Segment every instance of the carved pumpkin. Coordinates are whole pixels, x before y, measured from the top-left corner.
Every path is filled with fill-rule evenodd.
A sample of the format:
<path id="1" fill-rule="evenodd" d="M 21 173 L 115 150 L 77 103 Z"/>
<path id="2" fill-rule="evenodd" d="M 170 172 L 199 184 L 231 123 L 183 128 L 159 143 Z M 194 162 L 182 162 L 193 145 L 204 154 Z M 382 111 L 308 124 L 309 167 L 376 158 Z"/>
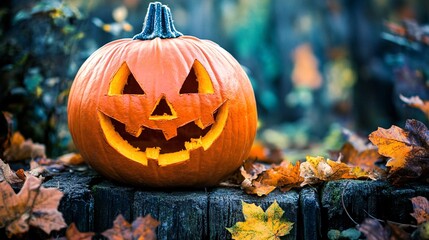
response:
<path id="1" fill-rule="evenodd" d="M 169 8 L 159 3 L 150 3 L 142 33 L 138 34 L 132 39 L 122 39 L 111 42 L 94 52 L 82 66 L 76 76 L 70 92 L 68 106 L 68 118 L 70 131 L 76 146 L 89 164 L 100 173 L 112 179 L 136 185 L 157 187 L 180 186 L 209 186 L 214 185 L 237 169 L 247 156 L 255 136 L 257 119 L 255 99 L 249 79 L 237 61 L 227 52 L 215 43 L 190 36 L 184 36 L 174 28 Z"/>

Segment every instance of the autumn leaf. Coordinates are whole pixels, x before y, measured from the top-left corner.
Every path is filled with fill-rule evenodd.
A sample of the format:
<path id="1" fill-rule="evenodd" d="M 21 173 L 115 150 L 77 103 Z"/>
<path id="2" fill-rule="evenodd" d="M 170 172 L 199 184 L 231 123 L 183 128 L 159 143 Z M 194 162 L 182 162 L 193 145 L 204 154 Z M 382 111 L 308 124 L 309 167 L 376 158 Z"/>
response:
<path id="1" fill-rule="evenodd" d="M 121 214 L 117 216 L 114 222 L 113 228 L 106 230 L 101 234 L 106 237 L 110 240 L 118 240 L 122 239 L 125 240 L 140 239 L 145 240 L 156 239 L 156 235 L 155 230 L 159 223 L 157 220 L 153 219 L 149 214 L 144 217 L 139 217 L 131 224 L 125 220 Z"/>
<path id="2" fill-rule="evenodd" d="M 12 129 L 12 117 L 10 113 L 4 112 L 0 112 L 0 158 L 4 157 L 3 156 L 4 151 L 8 148 L 9 148 Z"/>
<path id="3" fill-rule="evenodd" d="M 420 109 L 425 115 L 429 120 L 429 101 L 424 101 L 418 96 L 413 96 L 409 98 L 406 97 L 402 95 L 400 95 L 400 99 L 407 104 L 412 107 Z"/>
<path id="4" fill-rule="evenodd" d="M 69 240 L 91 240 L 92 238 L 95 234 L 94 232 L 80 232 L 77 228 L 74 222 L 67 228 L 66 233 L 66 239 Z"/>
<path id="5" fill-rule="evenodd" d="M 355 148 L 353 144 L 347 142 L 343 146 L 339 152 L 341 154 L 340 157 L 341 161 L 346 164 L 354 166 L 357 166 L 368 171 L 370 171 L 376 169 L 381 171 L 380 169 L 376 167 L 375 163 L 382 157 L 378 152 L 379 151 L 375 148 L 365 149 L 361 151 Z"/>
<path id="6" fill-rule="evenodd" d="M 416 219 L 418 225 L 419 225 L 429 220 L 429 204 L 428 200 L 424 197 L 420 196 L 416 197 L 414 197 L 411 199 L 413 207 L 414 212 L 410 214 Z"/>
<path id="7" fill-rule="evenodd" d="M 8 183 L 4 182 L 0 182 L 0 202 L 2 203 L 0 206 L 0 228 L 6 227 L 6 232 L 9 237 L 22 234 L 28 231 L 30 226 L 36 227 L 41 229 L 48 234 L 53 230 L 57 230 L 66 227 L 62 214 L 57 210 L 60 200 L 64 194 L 55 188 L 44 188 L 41 184 L 41 180 L 32 176 L 28 176 L 22 188 L 18 194 L 16 194 Z"/>
<path id="8" fill-rule="evenodd" d="M 84 163 L 84 161 L 81 155 L 76 153 L 67 153 L 57 158 L 57 161 L 63 164 L 68 165 L 79 165 Z"/>
<path id="9" fill-rule="evenodd" d="M 282 217 L 284 213 L 283 209 L 280 207 L 276 201 L 264 212 L 262 208 L 253 204 L 248 204 L 242 201 L 242 209 L 245 220 L 245 222 L 238 222 L 233 226 L 229 228 L 225 228 L 232 234 L 232 239 L 249 240 L 259 240 L 280 239 L 280 237 L 287 235 L 291 230 L 293 226 L 293 223 L 287 221 Z"/>
<path id="10" fill-rule="evenodd" d="M 280 163 L 283 159 L 283 154 L 282 150 L 275 146 L 269 145 L 264 143 L 257 140 L 252 144 L 252 145 L 248 158 L 250 160 L 256 160 L 261 162 L 270 163 Z"/>
<path id="11" fill-rule="evenodd" d="M 371 173 L 369 173 L 358 167 L 351 167 L 346 164 L 339 161 L 333 161 L 329 159 L 325 160 L 325 158 L 319 156 L 315 157 L 307 156 L 305 162 L 301 163 L 300 170 L 300 176 L 304 178 L 304 181 L 300 184 L 303 186 L 310 184 L 316 184 L 325 181 L 329 181 L 341 179 L 348 179 L 367 178 L 374 179 Z"/>
<path id="12" fill-rule="evenodd" d="M 21 173 L 22 169 L 19 170 L 19 175 L 14 171 L 10 168 L 9 164 L 4 163 L 0 158 L 0 182 L 6 181 L 7 183 L 12 184 L 19 183 L 23 182 L 25 178 L 23 180 Z"/>
<path id="13" fill-rule="evenodd" d="M 407 120 L 404 129 L 398 127 L 393 125 L 391 128 L 387 129 L 380 128 L 369 135 L 369 140 L 378 147 L 378 152 L 382 155 L 390 158 L 386 165 L 389 169 L 388 179 L 396 184 L 416 179 L 421 177 L 425 177 L 429 171 L 429 131 L 424 124 L 416 120 Z"/>
<path id="14" fill-rule="evenodd" d="M 384 228 L 378 220 L 367 218 L 359 225 L 358 230 L 362 232 L 365 236 L 367 240 L 390 240 L 389 234 L 388 230 Z"/>
<path id="15" fill-rule="evenodd" d="M 304 178 L 300 176 L 300 162 L 298 162 L 294 165 L 288 161 L 284 160 L 279 166 L 275 166 L 272 168 L 267 170 L 262 176 L 261 182 L 266 185 L 271 185 L 280 188 L 283 192 L 288 191 L 293 188 L 300 187 L 300 185 L 304 180 Z"/>
<path id="16" fill-rule="evenodd" d="M 41 144 L 35 143 L 30 139 L 25 139 L 19 132 L 15 132 L 12 136 L 11 139 L 11 144 L 9 148 L 5 150 L 4 155 L 6 160 L 9 161 L 16 161 L 35 158 L 40 157 L 46 157 L 45 150 L 45 146 Z"/>

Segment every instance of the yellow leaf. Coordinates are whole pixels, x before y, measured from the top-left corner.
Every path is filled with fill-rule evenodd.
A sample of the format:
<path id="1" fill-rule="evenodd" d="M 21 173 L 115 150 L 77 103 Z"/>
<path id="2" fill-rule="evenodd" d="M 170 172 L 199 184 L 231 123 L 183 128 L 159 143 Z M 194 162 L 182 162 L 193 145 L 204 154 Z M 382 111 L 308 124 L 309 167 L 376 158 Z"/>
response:
<path id="1" fill-rule="evenodd" d="M 275 200 L 268 209 L 264 212 L 262 208 L 253 204 L 249 204 L 242 201 L 243 214 L 246 222 L 238 222 L 233 226 L 229 228 L 225 228 L 232 234 L 232 238 L 238 240 L 276 240 L 283 236 L 287 235 L 292 229 L 293 223 L 287 221 L 282 217 L 284 213 L 283 209 L 282 209 Z"/>

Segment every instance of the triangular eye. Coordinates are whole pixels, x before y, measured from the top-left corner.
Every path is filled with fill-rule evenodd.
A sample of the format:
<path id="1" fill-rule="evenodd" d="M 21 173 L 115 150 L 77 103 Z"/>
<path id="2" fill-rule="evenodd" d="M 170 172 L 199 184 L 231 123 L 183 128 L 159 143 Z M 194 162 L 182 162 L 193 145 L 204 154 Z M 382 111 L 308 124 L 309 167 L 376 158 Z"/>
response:
<path id="1" fill-rule="evenodd" d="M 125 85 L 123 90 L 123 94 L 141 94 L 141 95 L 145 94 L 143 90 L 138 83 L 135 78 L 133 74 L 131 72 L 130 75 L 128 77 L 126 85 Z"/>
<path id="2" fill-rule="evenodd" d="M 195 60 L 190 71 L 183 84 L 179 92 L 181 94 L 202 93 L 209 94 L 214 93 L 213 85 L 209 75 L 206 70 L 201 63 L 197 60 Z"/>
<path id="3" fill-rule="evenodd" d="M 115 74 L 112 79 L 109 87 L 108 95 L 134 94 L 138 94 L 141 95 L 145 94 L 145 93 L 136 80 L 134 76 L 130 70 L 126 62 L 124 62 L 119 69 Z"/>

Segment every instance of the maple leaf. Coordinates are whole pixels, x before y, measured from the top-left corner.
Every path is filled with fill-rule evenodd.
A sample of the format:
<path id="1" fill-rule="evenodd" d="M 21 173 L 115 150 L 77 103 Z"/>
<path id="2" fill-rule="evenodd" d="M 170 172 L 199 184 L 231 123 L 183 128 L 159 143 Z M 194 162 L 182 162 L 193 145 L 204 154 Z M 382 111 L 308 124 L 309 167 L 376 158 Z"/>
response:
<path id="1" fill-rule="evenodd" d="M 69 240 L 91 240 L 92 238 L 95 234 L 94 232 L 80 232 L 77 228 L 74 222 L 67 228 L 66 233 L 66 239 Z"/>
<path id="2" fill-rule="evenodd" d="M 23 182 L 25 178 L 23 180 L 21 173 L 22 169 L 19 170 L 19 175 L 10 168 L 9 164 L 4 163 L 0 158 L 0 182 L 6 181 L 7 183 L 12 184 L 19 183 Z"/>
<path id="3" fill-rule="evenodd" d="M 280 163 L 283 159 L 283 153 L 281 149 L 275 146 L 260 142 L 260 141 L 256 140 L 252 145 L 248 158 L 250 160 L 256 160 L 261 162 L 270 163 Z"/>
<path id="4" fill-rule="evenodd" d="M 306 156 L 306 162 L 301 163 L 300 170 L 300 176 L 304 178 L 304 180 L 301 184 L 302 187 L 308 184 L 316 184 L 325 181 L 329 181 L 341 179 L 350 179 L 365 178 L 374 179 L 374 176 L 359 167 L 353 167 L 353 168 L 339 160 L 337 161 L 333 161 L 329 159 L 325 160 L 325 158 L 318 156 L 318 157 Z"/>
<path id="5" fill-rule="evenodd" d="M 420 196 L 416 197 L 411 198 L 412 203 L 414 212 L 410 214 L 416 219 L 418 225 L 419 225 L 429 220 L 429 204 L 428 200 L 424 197 Z"/>
<path id="6" fill-rule="evenodd" d="M 253 166 L 253 175 L 246 172 L 241 173 L 247 178 L 243 181 L 242 186 L 246 193 L 251 194 L 255 194 L 259 196 L 267 195 L 278 187 L 283 191 L 287 191 L 295 187 L 299 187 L 303 179 L 300 175 L 299 170 L 300 163 L 298 162 L 295 166 L 288 161 L 284 160 L 280 165 L 274 165 L 266 171 L 264 166 L 259 164 Z"/>
<path id="7" fill-rule="evenodd" d="M 269 185 L 279 187 L 283 191 L 288 191 L 293 188 L 298 187 L 304 180 L 304 178 L 300 176 L 300 162 L 298 162 L 294 165 L 288 161 L 284 160 L 280 165 L 272 167 L 273 168 L 269 169 L 262 174 L 260 182 L 265 185 Z"/>
<path id="8" fill-rule="evenodd" d="M 359 150 L 355 148 L 353 144 L 346 142 L 342 147 L 339 153 L 341 154 L 340 157 L 342 162 L 346 163 L 346 164 L 354 166 L 358 166 L 366 170 L 372 170 L 377 169 L 381 171 L 380 169 L 376 167 L 375 163 L 382 157 L 378 152 L 379 151 L 375 148 L 371 148 L 360 151 Z"/>
<path id="9" fill-rule="evenodd" d="M 11 140 L 11 144 L 9 148 L 5 150 L 4 155 L 6 160 L 9 161 L 17 161 L 22 160 L 39 157 L 46 157 L 45 150 L 45 146 L 41 144 L 35 143 L 33 143 L 31 139 L 24 140 L 26 139 L 18 132 L 16 132 L 12 135 Z"/>
<path id="10" fill-rule="evenodd" d="M 156 235 L 155 230 L 159 223 L 157 220 L 153 219 L 149 214 L 144 217 L 139 217 L 132 222 L 134 223 L 131 224 L 125 220 L 120 213 L 115 220 L 113 228 L 106 230 L 101 234 L 106 237 L 110 240 L 117 240 L 122 239 L 126 240 L 130 239 L 140 239 L 145 240 L 156 239 Z"/>
<path id="11" fill-rule="evenodd" d="M 391 128 L 387 129 L 380 128 L 369 135 L 370 141 L 376 145 L 380 154 L 391 158 L 386 165 L 389 169 L 388 179 L 392 181 L 395 184 L 412 180 L 425 176 L 429 171 L 429 131 L 424 124 L 416 120 L 407 120 L 404 129 L 398 127 L 393 125 Z"/>
<path id="12" fill-rule="evenodd" d="M 418 96 L 413 96 L 409 98 L 406 97 L 402 95 L 400 95 L 400 99 L 407 104 L 412 107 L 420 109 L 425 115 L 429 120 L 429 101 L 424 101 Z"/>
<path id="13" fill-rule="evenodd" d="M 373 219 L 369 218 L 367 218 L 359 225 L 358 230 L 362 232 L 368 240 L 390 240 L 388 230 L 384 228 L 378 220 Z"/>
<path id="14" fill-rule="evenodd" d="M 225 228 L 232 234 L 232 239 L 249 240 L 257 240 L 280 239 L 280 237 L 287 235 L 291 230 L 293 226 L 293 223 L 287 221 L 282 217 L 284 213 L 283 209 L 278 205 L 277 201 L 274 201 L 268 209 L 264 212 L 262 208 L 253 204 L 249 204 L 242 201 L 242 209 L 245 220 L 245 222 L 238 222 L 233 226 L 229 228 Z"/>
<path id="15" fill-rule="evenodd" d="M 64 196 L 62 192 L 54 188 L 44 188 L 41 184 L 41 180 L 32 176 L 27 176 L 23 186 L 18 194 L 16 194 L 8 183 L 4 182 L 0 182 L 0 202 L 2 203 L 0 206 L 0 228 L 6 227 L 6 232 L 9 237 L 16 235 L 20 235 L 28 231 L 30 226 L 36 227 L 41 229 L 48 234 L 53 230 L 57 230 L 66 227 L 62 214 L 57 210 L 60 200 Z"/>
<path id="16" fill-rule="evenodd" d="M 68 153 L 63 155 L 59 157 L 58 157 L 57 161 L 63 164 L 68 165 L 79 165 L 84 163 L 83 157 L 79 154 L 75 153 Z"/>

